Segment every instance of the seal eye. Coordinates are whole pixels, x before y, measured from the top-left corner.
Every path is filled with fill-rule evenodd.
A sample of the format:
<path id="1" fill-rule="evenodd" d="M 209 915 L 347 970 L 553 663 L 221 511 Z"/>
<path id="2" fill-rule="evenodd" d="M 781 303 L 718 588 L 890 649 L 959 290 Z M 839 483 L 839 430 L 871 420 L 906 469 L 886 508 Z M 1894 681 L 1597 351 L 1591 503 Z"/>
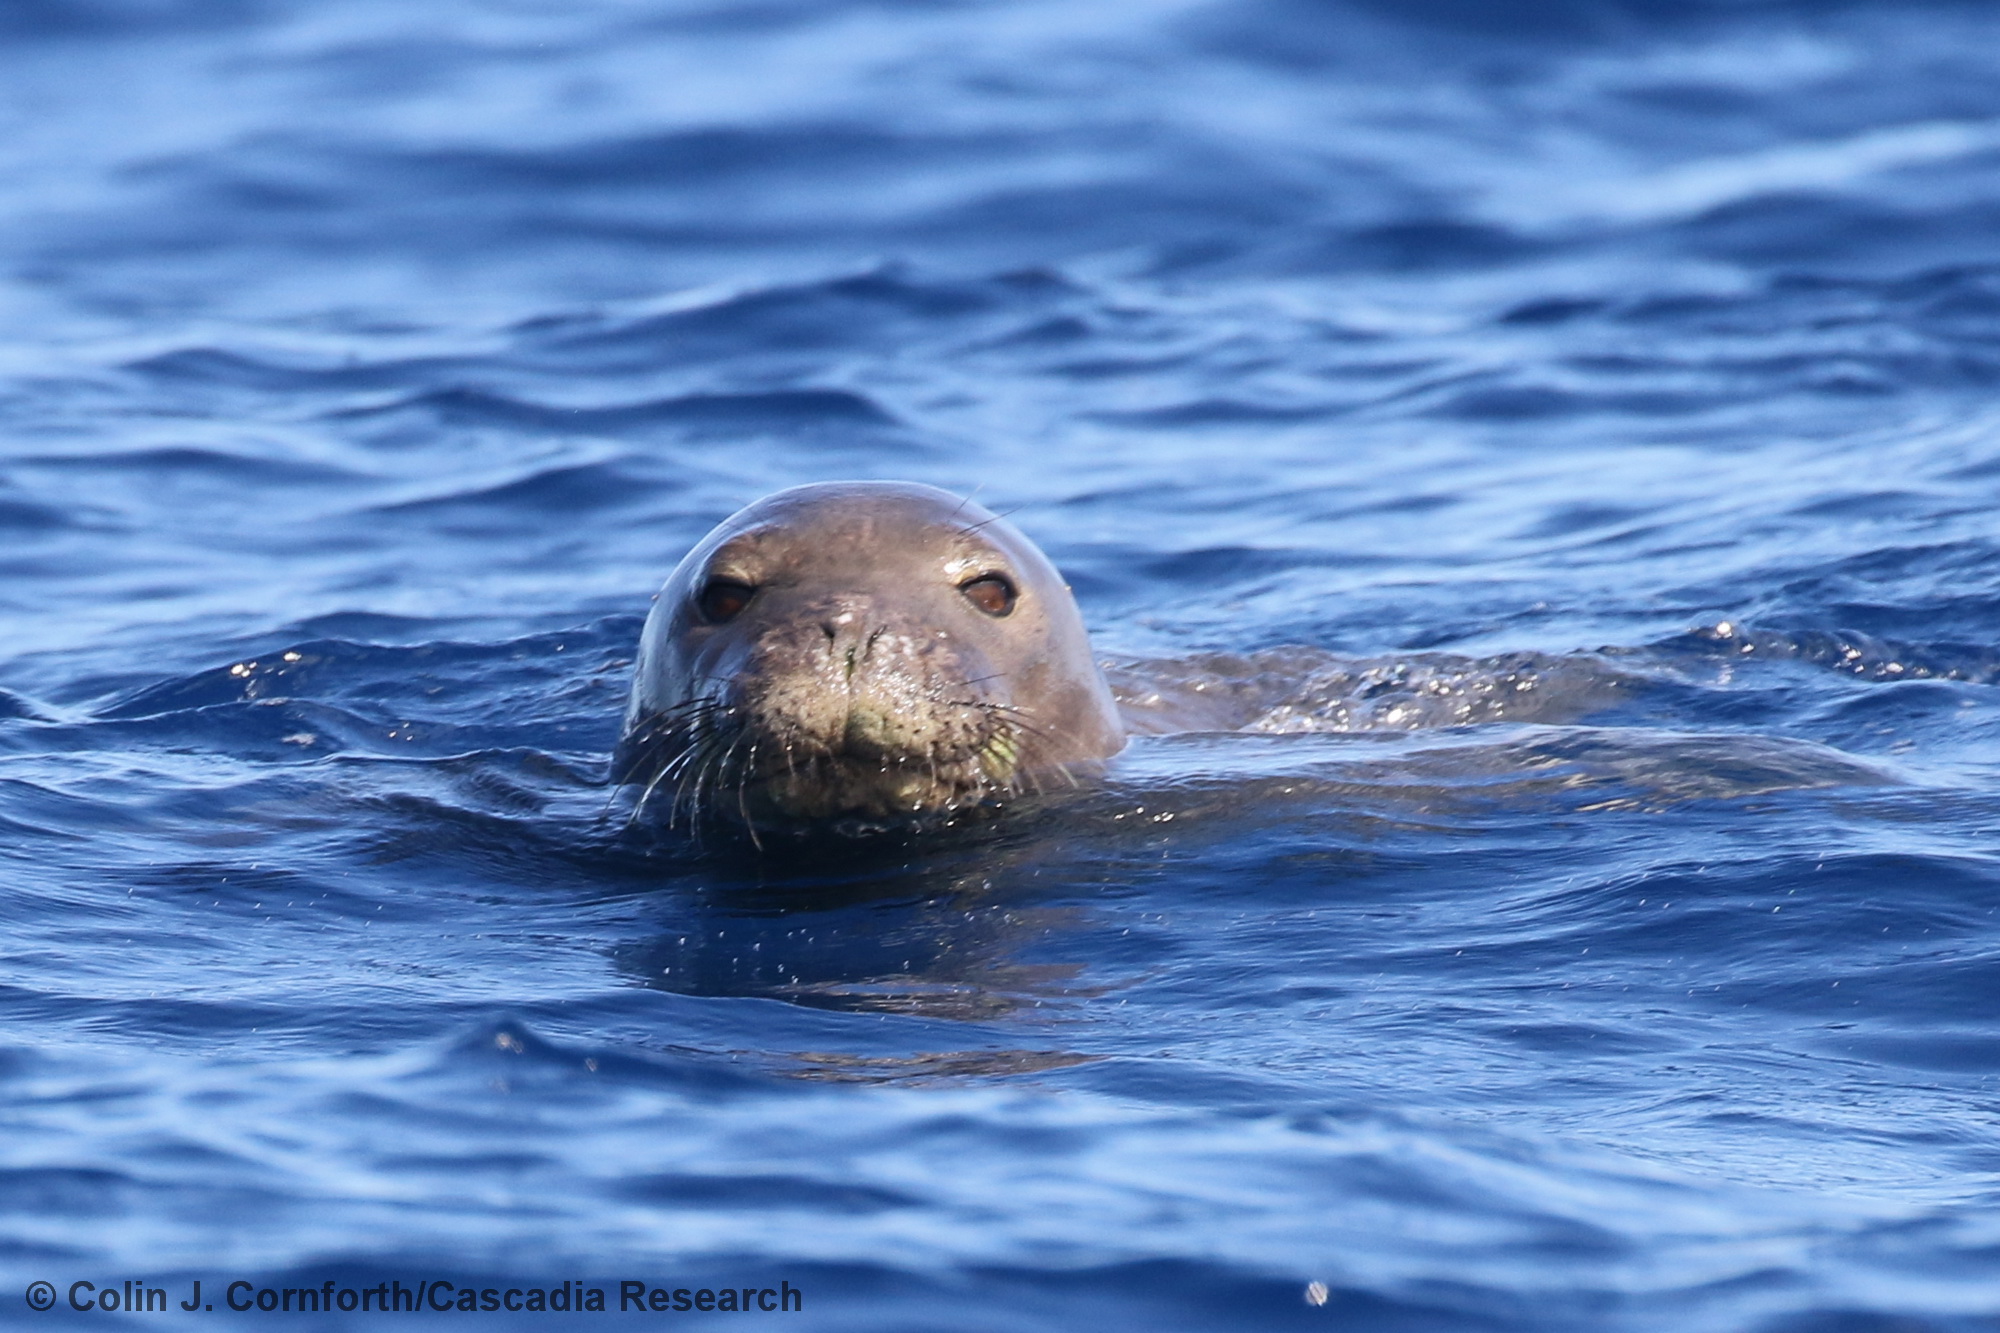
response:
<path id="1" fill-rule="evenodd" d="M 711 624 L 719 624 L 732 620 L 744 610 L 755 596 L 757 590 L 754 586 L 734 580 L 718 578 L 708 582 L 697 597 L 697 607 L 702 617 Z"/>
<path id="2" fill-rule="evenodd" d="M 1011 580 L 1000 574 L 985 574 L 961 584 L 959 589 L 973 605 L 989 616 L 1004 617 L 1011 613 L 1019 596 Z"/>

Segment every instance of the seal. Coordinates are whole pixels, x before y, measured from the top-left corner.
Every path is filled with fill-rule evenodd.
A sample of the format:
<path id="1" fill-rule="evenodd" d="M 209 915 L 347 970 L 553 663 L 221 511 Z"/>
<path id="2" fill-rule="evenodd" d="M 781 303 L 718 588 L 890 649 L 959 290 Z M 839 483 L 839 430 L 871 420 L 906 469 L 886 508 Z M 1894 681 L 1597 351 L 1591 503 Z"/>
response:
<path id="1" fill-rule="evenodd" d="M 723 521 L 683 559 L 658 595 L 643 632 L 613 781 L 643 786 L 634 818 L 663 790 L 669 819 L 721 816 L 751 829 L 834 821 L 903 821 L 1003 804 L 1014 795 L 1064 780 L 1123 749 L 1126 735 L 1072 594 L 1046 555 L 1005 520 L 950 492 L 910 482 L 815 483 L 772 494 Z"/>

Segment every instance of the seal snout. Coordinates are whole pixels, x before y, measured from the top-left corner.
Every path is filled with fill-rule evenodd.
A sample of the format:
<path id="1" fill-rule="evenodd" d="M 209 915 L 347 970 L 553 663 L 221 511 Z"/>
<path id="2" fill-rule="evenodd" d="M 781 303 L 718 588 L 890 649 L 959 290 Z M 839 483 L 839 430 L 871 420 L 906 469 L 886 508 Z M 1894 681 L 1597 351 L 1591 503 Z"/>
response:
<path id="1" fill-rule="evenodd" d="M 744 674 L 743 705 L 752 730 L 790 755 L 838 757 L 887 764 L 930 761 L 963 746 L 977 728 L 975 717 L 993 703 L 998 678 L 977 654 L 942 631 L 931 631 L 869 604 L 849 603 L 807 618 L 813 630 L 806 634 L 780 623 L 759 641 L 752 653 L 752 669 Z"/>
<path id="2" fill-rule="evenodd" d="M 880 815 L 953 807 L 1011 781 L 1015 753 L 1002 677 L 972 645 L 883 605 L 856 599 L 776 621 L 759 636 L 735 681 L 739 711 L 762 799 L 789 816 Z"/>

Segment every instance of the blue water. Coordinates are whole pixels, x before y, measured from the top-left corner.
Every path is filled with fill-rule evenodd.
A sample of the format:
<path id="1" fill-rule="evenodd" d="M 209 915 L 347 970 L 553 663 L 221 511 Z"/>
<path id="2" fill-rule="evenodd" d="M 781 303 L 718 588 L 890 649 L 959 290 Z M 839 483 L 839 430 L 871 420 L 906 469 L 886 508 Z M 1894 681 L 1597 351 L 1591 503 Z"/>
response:
<path id="1" fill-rule="evenodd" d="M 740 1322 L 833 1330 L 1966 1330 L 2000 1328 L 2000 12 L 1987 4 L 1294 0 L 951 3 L 16 0 L 0 23 L 0 858 L 0 1325 L 379 1327 L 383 1317 L 229 1314 L 220 1291 L 407 1284 L 799 1288 L 805 1311 Z M 959 835 L 801 863 L 630 827 L 603 780 L 647 597 L 711 523 L 778 486 L 841 476 L 930 481 L 1009 513 L 1068 573 L 1140 736 L 1102 784 Z M 77 1314 L 66 1297 L 133 1281 L 214 1301 L 216 1313 Z M 641 1315 L 435 1314 L 450 1327 L 639 1327 Z M 53 1314 L 26 1308 L 34 1280 L 65 1293 Z"/>

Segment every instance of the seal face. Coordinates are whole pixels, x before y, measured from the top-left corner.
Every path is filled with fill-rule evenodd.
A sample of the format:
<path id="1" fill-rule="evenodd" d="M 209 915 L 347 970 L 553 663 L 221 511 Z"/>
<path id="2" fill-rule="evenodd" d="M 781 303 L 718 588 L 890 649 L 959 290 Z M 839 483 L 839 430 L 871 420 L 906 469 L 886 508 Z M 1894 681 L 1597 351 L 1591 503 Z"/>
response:
<path id="1" fill-rule="evenodd" d="M 613 780 L 644 785 L 639 810 L 663 792 L 670 817 L 718 815 L 756 827 L 846 818 L 894 820 L 991 804 L 1121 750 L 1125 735 L 1071 593 L 1044 554 L 1002 518 L 945 491 L 912 483 L 836 482 L 798 487 L 769 496 L 727 519 L 682 560 L 658 596 L 643 633 Z"/>

